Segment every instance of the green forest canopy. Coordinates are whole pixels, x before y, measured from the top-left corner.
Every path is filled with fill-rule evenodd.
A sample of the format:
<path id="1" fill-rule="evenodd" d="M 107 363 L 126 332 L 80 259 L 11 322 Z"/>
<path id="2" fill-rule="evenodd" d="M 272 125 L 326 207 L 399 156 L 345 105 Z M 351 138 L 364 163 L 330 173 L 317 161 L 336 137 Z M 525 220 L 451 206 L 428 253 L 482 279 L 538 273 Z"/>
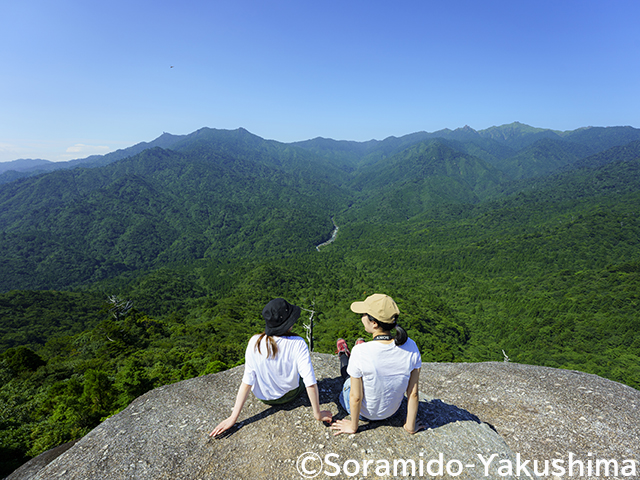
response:
<path id="1" fill-rule="evenodd" d="M 0 187 L 0 266 L 3 272 L 0 305 L 0 452 L 4 474 L 32 456 L 82 435 L 150 388 L 242 364 L 247 338 L 263 329 L 260 313 L 266 301 L 279 296 L 315 312 L 314 348 L 318 352 L 334 353 L 336 338 L 343 337 L 351 344 L 365 333 L 348 304 L 377 291 L 394 296 L 402 313 L 400 321 L 419 346 L 424 362 L 502 361 L 504 351 L 511 361 L 581 370 L 640 388 L 640 320 L 638 297 L 640 293 L 640 219 L 640 153 L 630 130 L 609 132 L 632 143 L 610 146 L 600 129 L 590 142 L 583 132 L 581 148 L 566 144 L 566 134 L 540 146 L 523 134 L 511 142 L 485 138 L 466 143 L 452 138 L 390 139 L 375 146 L 327 141 L 292 146 L 264 141 L 244 131 L 222 135 L 206 131 L 175 150 L 151 149 L 101 168 L 60 171 L 12 182 Z M 514 157 L 521 163 L 529 151 L 543 152 L 556 147 L 563 152 L 554 170 L 544 161 L 544 173 L 513 177 L 496 167 Z M 330 237 L 333 217 L 340 229 L 336 241 L 316 252 L 315 246 Z M 304 314 L 295 331 L 303 335 Z"/>

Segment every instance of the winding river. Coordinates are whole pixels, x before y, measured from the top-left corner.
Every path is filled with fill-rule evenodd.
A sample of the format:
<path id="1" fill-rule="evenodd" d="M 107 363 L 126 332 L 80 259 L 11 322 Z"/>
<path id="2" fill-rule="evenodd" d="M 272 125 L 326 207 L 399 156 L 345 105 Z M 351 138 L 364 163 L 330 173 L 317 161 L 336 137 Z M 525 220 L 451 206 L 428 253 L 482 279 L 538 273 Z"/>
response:
<path id="1" fill-rule="evenodd" d="M 320 251 L 320 247 L 323 247 L 330 244 L 335 241 L 338 231 L 339 228 L 335 222 L 334 218 L 332 217 L 331 219 L 334 226 L 334 230 L 332 232 L 330 239 L 316 246 L 316 248 L 318 252 Z"/>

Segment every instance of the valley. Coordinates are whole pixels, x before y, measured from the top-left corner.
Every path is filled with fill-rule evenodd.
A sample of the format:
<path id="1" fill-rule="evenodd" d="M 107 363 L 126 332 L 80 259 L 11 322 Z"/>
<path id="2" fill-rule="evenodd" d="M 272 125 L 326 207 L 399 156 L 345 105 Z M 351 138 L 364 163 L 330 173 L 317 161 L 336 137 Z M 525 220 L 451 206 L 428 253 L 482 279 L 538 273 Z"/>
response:
<path id="1" fill-rule="evenodd" d="M 279 297 L 317 312 L 314 328 L 315 351 L 333 354 L 338 336 L 351 344 L 364 333 L 348 305 L 378 291 L 394 296 L 401 311 L 400 323 L 418 344 L 424 362 L 503 361 L 503 350 L 512 362 L 585 371 L 640 389 L 640 228 L 640 130 L 629 127 L 587 128 L 563 133 L 516 123 L 478 131 L 465 128 L 361 142 L 319 138 L 288 144 L 260 138 L 243 129 L 229 131 L 204 128 L 186 136 L 169 135 L 110 154 L 43 171 L 41 164 L 0 174 L 0 411 L 0 450 L 5 473 L 36 454 L 80 436 L 151 388 L 242 364 L 248 338 L 262 329 L 260 311 L 271 298 Z M 115 316 L 109 296 L 132 302 L 133 309 Z"/>

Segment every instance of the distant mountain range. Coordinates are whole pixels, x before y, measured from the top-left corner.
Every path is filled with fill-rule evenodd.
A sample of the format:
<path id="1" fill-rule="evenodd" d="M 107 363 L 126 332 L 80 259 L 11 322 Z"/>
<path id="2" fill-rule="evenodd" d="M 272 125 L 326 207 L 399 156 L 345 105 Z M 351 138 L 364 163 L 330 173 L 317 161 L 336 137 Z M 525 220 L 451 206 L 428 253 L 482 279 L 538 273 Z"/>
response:
<path id="1" fill-rule="evenodd" d="M 541 365 L 591 373 L 640 389 L 640 324 L 640 130 L 629 127 L 587 128 L 562 133 L 516 123 L 479 131 L 464 128 L 360 142 L 317 138 L 292 144 L 266 140 L 247 131 L 204 128 L 185 136 L 168 135 L 112 153 L 60 164 L 41 160 L 9 162 L 16 169 L 0 173 L 0 470 L 7 473 L 33 455 L 78 438 L 153 387 L 219 371 L 243 363 L 248 339 L 265 326 L 259 312 L 270 299 L 282 297 L 306 310 L 293 331 L 304 336 L 307 322 L 314 321 L 310 344 L 317 352 L 334 353 L 337 337 L 352 344 L 366 333 L 348 305 L 375 292 L 388 293 L 399 303 L 400 323 L 419 348 L 424 362 L 500 361 L 508 356 L 512 363 Z M 595 396 L 579 392 L 576 409 Z M 336 240 L 326 244 L 338 226 Z"/>
<path id="2" fill-rule="evenodd" d="M 640 130 L 630 127 L 584 128 L 569 132 L 557 132 L 515 123 L 478 131 L 467 127 L 430 133 L 424 132 L 365 142 L 340 141 L 321 138 L 288 144 L 260 138 L 241 128 L 233 131 L 204 128 L 185 136 L 164 134 L 155 140 L 105 155 L 61 163 L 21 160 L 9 164 L 23 169 L 4 172 L 0 177 L 0 292 L 16 288 L 59 288 L 111 278 L 124 272 L 141 271 L 203 258 L 259 257 L 309 251 L 328 238 L 333 228 L 332 215 L 344 222 L 384 225 L 405 221 L 443 205 L 474 205 L 535 188 L 562 191 L 574 196 L 592 190 L 584 171 L 607 168 L 611 164 L 640 159 Z M 606 178 L 624 192 L 638 188 L 633 171 L 617 181 L 609 168 Z"/>
<path id="3" fill-rule="evenodd" d="M 570 162 L 615 146 L 621 146 L 640 139 L 640 130 L 632 127 L 587 127 L 565 132 L 533 127 L 517 122 L 510 124 L 492 127 L 478 131 L 466 126 L 455 130 L 445 129 L 431 133 L 418 132 L 399 137 L 389 137 L 381 141 L 373 140 L 365 142 L 343 141 L 321 138 L 287 144 L 293 147 L 299 147 L 329 159 L 344 170 L 348 170 L 355 165 L 370 163 L 394 154 L 415 143 L 437 138 L 456 142 L 455 147 L 495 165 L 516 177 L 520 175 L 534 175 L 539 172 L 519 166 L 529 157 L 558 156 L 557 160 L 546 167 L 552 169 L 564 162 Z M 194 142 L 208 142 L 208 146 L 221 145 L 232 135 L 231 131 L 204 128 L 187 135 L 174 135 L 167 133 L 150 142 L 144 142 L 104 155 L 95 155 L 65 162 L 52 162 L 40 159 L 22 159 L 0 163 L 0 184 L 21 178 L 61 169 L 80 167 L 90 168 L 102 166 L 137 154 L 145 150 L 156 147 L 179 150 Z M 253 136 L 241 128 L 235 131 Z M 270 141 L 274 145 L 288 145 L 275 141 Z M 540 148 L 547 150 L 540 155 Z M 540 167 L 541 173 L 546 168 Z"/>
<path id="4" fill-rule="evenodd" d="M 82 159 L 60 162 L 52 162 L 47 160 L 37 159 L 22 159 L 0 163 L 0 183 L 5 183 L 16 179 L 62 169 L 74 168 L 80 166 L 88 168 L 102 166 L 131 156 L 150 148 L 156 147 L 169 148 L 181 136 L 176 136 L 166 133 L 151 142 L 142 142 L 133 146 L 103 155 L 93 155 Z"/>
<path id="5" fill-rule="evenodd" d="M 0 173 L 3 173 L 7 171 L 28 171 L 33 169 L 44 168 L 49 165 L 53 163 L 47 160 L 39 159 L 19 159 L 14 161 L 4 162 L 0 162 Z"/>

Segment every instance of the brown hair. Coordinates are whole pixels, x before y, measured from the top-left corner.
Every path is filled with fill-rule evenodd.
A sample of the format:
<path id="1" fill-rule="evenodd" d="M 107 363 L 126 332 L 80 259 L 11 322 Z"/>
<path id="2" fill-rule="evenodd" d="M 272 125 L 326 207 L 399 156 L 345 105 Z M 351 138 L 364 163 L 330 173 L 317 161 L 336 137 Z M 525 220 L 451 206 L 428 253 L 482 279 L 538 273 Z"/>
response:
<path id="1" fill-rule="evenodd" d="M 276 342 L 273 336 L 266 335 L 266 332 L 262 332 L 256 342 L 255 348 L 261 355 L 260 345 L 263 338 L 266 337 L 267 359 L 274 358 L 277 356 L 278 351 L 278 347 Z M 279 335 L 282 336 L 299 336 L 292 332 L 287 332 L 286 335 Z"/>

